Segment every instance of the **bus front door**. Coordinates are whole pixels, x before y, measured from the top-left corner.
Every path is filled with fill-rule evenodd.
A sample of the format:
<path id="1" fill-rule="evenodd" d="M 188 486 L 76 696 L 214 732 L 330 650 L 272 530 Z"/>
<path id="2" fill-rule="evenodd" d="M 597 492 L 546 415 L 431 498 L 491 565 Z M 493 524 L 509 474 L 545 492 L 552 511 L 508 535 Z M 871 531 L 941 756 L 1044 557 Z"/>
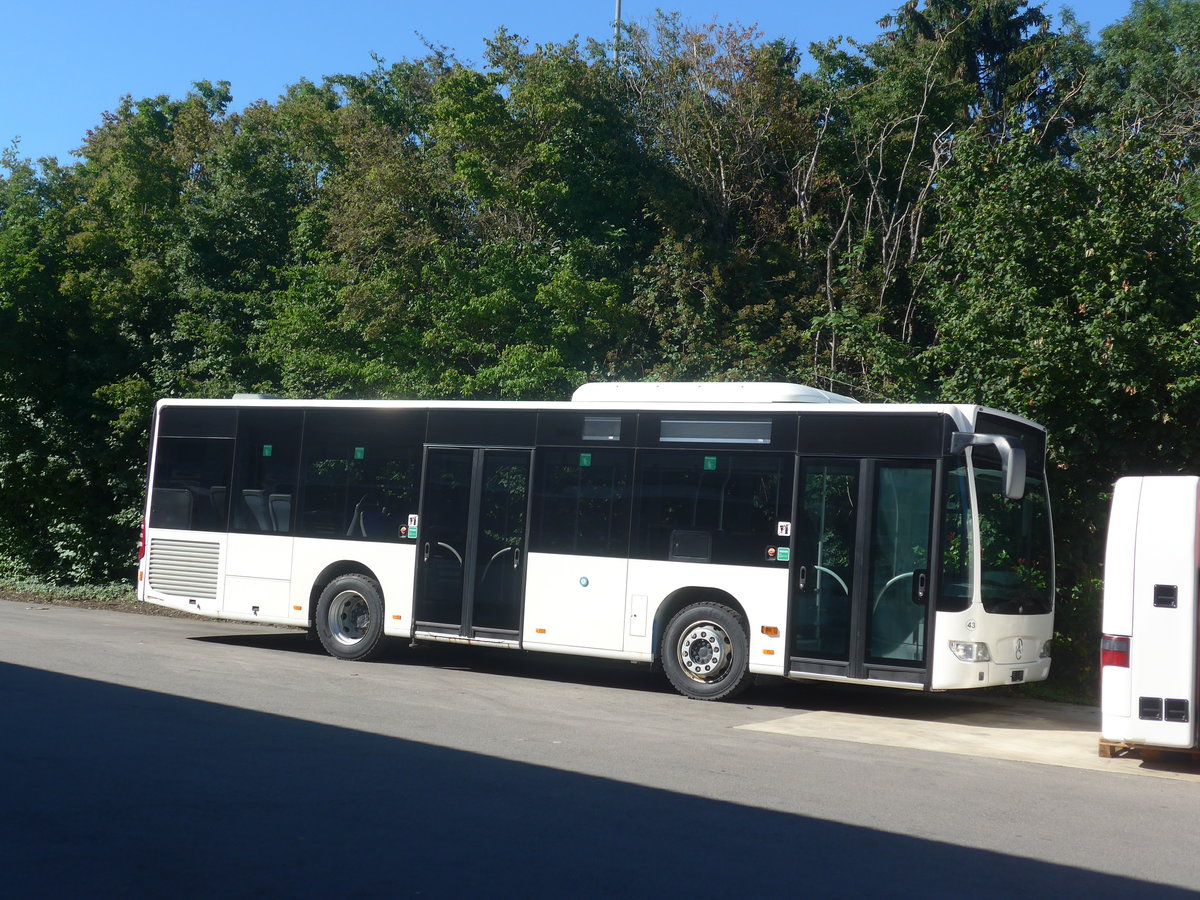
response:
<path id="1" fill-rule="evenodd" d="M 457 448 L 429 448 L 426 452 L 420 509 L 415 610 L 416 630 L 455 634 L 465 637 L 489 635 L 514 638 L 519 633 L 526 535 L 526 515 L 531 451 Z"/>
<path id="2" fill-rule="evenodd" d="M 866 460 L 802 460 L 797 496 L 792 559 L 789 672 L 794 675 L 925 685 L 927 678 L 927 635 L 931 618 L 929 566 L 935 471 L 933 463 Z"/>

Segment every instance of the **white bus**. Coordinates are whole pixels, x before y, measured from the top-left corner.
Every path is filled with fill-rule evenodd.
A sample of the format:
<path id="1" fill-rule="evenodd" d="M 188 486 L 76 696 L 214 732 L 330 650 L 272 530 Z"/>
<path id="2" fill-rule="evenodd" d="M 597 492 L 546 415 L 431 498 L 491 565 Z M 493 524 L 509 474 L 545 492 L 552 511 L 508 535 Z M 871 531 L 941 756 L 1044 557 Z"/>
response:
<path id="1" fill-rule="evenodd" d="M 1114 489 L 1107 539 L 1102 620 L 1101 667 L 1102 756 L 1110 756 L 1129 748 L 1191 750 L 1200 749 L 1196 710 L 1198 687 L 1198 593 L 1200 578 L 1200 476 L 1134 476 L 1118 479 Z"/>
<path id="2" fill-rule="evenodd" d="M 208 616 L 314 628 L 327 651 L 339 659 L 367 660 L 388 636 L 659 663 L 680 693 L 698 699 L 729 698 L 757 674 L 940 691 L 1042 680 L 1049 674 L 1054 592 L 1051 519 L 1045 486 L 1045 430 L 1016 416 L 976 406 L 864 404 L 808 387 L 781 384 L 585 384 L 569 402 L 310 401 L 236 397 L 232 401 L 162 400 L 156 410 L 137 589 L 146 601 Z"/>

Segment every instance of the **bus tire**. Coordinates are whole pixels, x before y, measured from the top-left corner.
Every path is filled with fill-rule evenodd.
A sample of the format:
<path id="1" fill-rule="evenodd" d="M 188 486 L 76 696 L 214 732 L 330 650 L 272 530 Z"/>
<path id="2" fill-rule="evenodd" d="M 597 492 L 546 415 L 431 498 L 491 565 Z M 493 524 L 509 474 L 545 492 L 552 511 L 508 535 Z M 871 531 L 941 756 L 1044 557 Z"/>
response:
<path id="1" fill-rule="evenodd" d="M 748 660 L 749 656 L 747 631 L 739 615 L 729 607 L 713 603 L 697 603 L 683 609 L 672 618 L 664 633 L 660 650 L 663 668 L 672 685 L 682 694 L 690 699 L 715 700 L 732 698 L 749 686 Z"/>
<path id="2" fill-rule="evenodd" d="M 338 577 L 325 587 L 318 600 L 315 617 L 316 631 L 323 646 L 330 655 L 342 660 L 368 660 L 379 652 L 383 632 L 384 606 L 380 586 L 372 578 L 359 574 L 349 574 Z"/>

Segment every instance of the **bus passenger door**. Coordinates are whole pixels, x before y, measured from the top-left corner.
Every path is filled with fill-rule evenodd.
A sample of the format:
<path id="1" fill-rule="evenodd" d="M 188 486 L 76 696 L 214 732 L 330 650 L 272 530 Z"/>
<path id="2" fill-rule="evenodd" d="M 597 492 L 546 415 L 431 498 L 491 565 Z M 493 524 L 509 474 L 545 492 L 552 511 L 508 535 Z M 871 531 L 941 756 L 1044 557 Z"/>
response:
<path id="1" fill-rule="evenodd" d="M 818 461 L 803 460 L 801 464 L 793 537 L 793 559 L 790 657 L 794 671 L 803 659 L 805 670 L 827 674 L 847 674 L 850 658 L 852 607 L 854 592 L 860 492 L 860 461 Z"/>
<path id="2" fill-rule="evenodd" d="M 924 685 L 926 680 L 928 626 L 931 619 L 929 569 L 935 474 L 934 463 L 863 460 L 802 460 L 793 543 L 790 673 Z"/>
<path id="3" fill-rule="evenodd" d="M 415 614 L 417 629 L 471 637 L 482 631 L 505 635 L 519 631 L 524 567 L 530 452 L 525 450 L 493 450 L 458 448 L 429 448 L 426 455 L 419 525 Z"/>

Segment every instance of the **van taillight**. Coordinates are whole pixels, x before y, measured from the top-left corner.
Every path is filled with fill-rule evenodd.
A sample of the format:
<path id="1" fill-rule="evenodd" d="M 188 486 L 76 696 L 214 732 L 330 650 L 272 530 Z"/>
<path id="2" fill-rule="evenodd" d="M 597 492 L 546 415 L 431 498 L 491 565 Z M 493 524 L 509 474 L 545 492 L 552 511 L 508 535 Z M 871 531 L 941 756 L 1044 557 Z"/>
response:
<path id="1" fill-rule="evenodd" d="M 1101 645 L 1101 666 L 1129 667 L 1130 638 L 1126 636 L 1103 635 Z"/>
<path id="2" fill-rule="evenodd" d="M 138 551 L 138 561 L 140 562 L 144 558 L 146 550 L 146 525 L 144 521 L 141 527 Z"/>

